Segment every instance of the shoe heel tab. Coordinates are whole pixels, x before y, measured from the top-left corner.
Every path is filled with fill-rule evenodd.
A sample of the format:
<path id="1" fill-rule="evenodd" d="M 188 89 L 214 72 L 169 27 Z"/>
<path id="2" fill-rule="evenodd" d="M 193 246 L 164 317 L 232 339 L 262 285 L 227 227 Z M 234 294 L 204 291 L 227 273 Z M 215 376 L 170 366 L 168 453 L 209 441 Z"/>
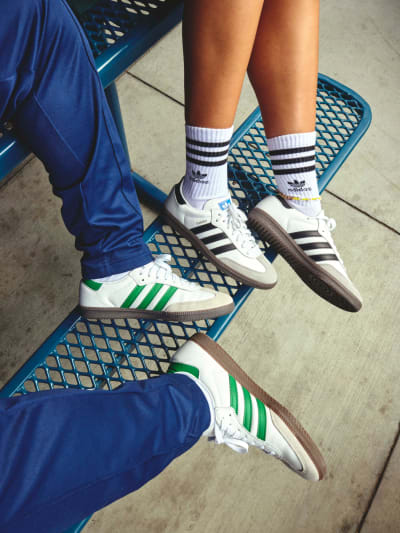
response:
<path id="1" fill-rule="evenodd" d="M 226 351 L 216 342 L 209 337 L 204 334 L 199 332 L 194 335 L 190 340 L 196 343 L 203 350 L 227 372 L 231 373 L 234 367 L 239 368 L 238 366 Z"/>
<path id="2" fill-rule="evenodd" d="M 291 207 L 288 203 L 283 197 L 278 194 L 278 195 L 275 196 L 283 206 L 287 209 L 291 209 Z"/>
<path id="3" fill-rule="evenodd" d="M 199 339 L 195 340 L 196 335 L 189 339 L 177 349 L 171 359 L 171 363 L 175 362 L 196 365 L 195 361 L 199 360 L 199 361 L 203 360 L 206 355 L 209 356 L 208 352 L 199 341 Z M 200 338 L 206 335 L 199 335 Z"/>
<path id="4" fill-rule="evenodd" d="M 178 204 L 183 205 L 187 204 L 186 203 L 182 193 L 181 190 L 182 185 L 184 177 L 182 179 L 179 183 L 174 186 L 174 191 Z"/>

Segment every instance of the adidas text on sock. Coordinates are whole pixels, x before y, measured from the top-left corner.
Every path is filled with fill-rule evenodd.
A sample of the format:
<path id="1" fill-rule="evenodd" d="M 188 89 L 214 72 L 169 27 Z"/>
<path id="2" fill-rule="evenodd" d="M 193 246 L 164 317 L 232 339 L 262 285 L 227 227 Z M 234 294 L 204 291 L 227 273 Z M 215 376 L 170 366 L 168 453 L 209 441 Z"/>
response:
<path id="1" fill-rule="evenodd" d="M 319 214 L 321 210 L 321 204 L 317 180 L 315 162 L 315 153 L 316 133 L 314 132 L 284 135 L 267 139 L 270 157 L 279 192 L 284 199 L 292 206 L 308 216 L 315 216 Z"/>

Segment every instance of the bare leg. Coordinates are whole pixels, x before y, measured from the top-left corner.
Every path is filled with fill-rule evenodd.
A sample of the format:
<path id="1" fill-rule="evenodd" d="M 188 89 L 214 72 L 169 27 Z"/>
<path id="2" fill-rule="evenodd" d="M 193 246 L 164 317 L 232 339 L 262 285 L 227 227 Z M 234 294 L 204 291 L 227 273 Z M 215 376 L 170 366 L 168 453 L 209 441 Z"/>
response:
<path id="1" fill-rule="evenodd" d="M 319 0 L 268 0 L 264 5 L 249 65 L 248 72 L 259 102 L 263 118 L 271 160 L 279 192 L 288 201 L 290 205 L 308 216 L 317 216 L 321 210 L 315 167 L 315 140 L 316 94 L 318 66 Z"/>
<path id="2" fill-rule="evenodd" d="M 316 94 L 318 66 L 319 0 L 267 0 L 264 5 L 248 69 L 248 73 L 260 105 L 267 137 L 273 137 L 292 133 L 309 132 L 315 130 Z"/>
<path id="3" fill-rule="evenodd" d="M 196 246 L 201 248 L 203 254 L 222 271 L 232 276 L 237 280 L 248 285 L 265 289 L 270 288 L 276 283 L 276 274 L 272 266 L 264 257 L 246 224 L 246 218 L 232 202 L 228 188 L 227 160 L 233 129 L 233 123 L 244 78 L 253 46 L 264 0 L 218 0 L 185 0 L 183 35 L 185 66 L 186 131 L 186 171 L 183 181 L 172 190 L 165 204 L 170 223 Z"/>
<path id="4" fill-rule="evenodd" d="M 321 208 L 315 169 L 315 130 L 318 59 L 319 0 L 267 0 L 263 8 L 248 71 L 261 108 L 271 161 L 280 194 L 286 199 L 286 204 L 271 196 L 261 201 L 249 216 L 250 223 L 255 227 L 262 238 L 274 242 L 277 249 L 306 283 L 318 294 L 335 305 L 349 311 L 358 311 L 362 304 L 361 296 L 350 280 L 338 254 L 330 232 L 336 225 L 325 216 Z M 287 209 L 287 204 L 295 209 Z"/>
<path id="5" fill-rule="evenodd" d="M 232 126 L 245 74 L 251 53 L 264 0 L 253 0 L 249 2 L 245 0 L 186 0 L 184 13 L 183 36 L 185 64 L 185 83 L 186 121 L 189 125 L 212 128 L 227 128 Z"/>
<path id="6" fill-rule="evenodd" d="M 185 62 L 186 122 L 198 128 L 187 128 L 187 168 L 182 190 L 185 197 L 197 207 L 210 210 L 227 209 L 227 201 L 216 203 L 212 199 L 226 197 L 226 161 L 228 134 L 225 130 L 226 137 L 213 137 L 233 123 L 244 75 L 244 69 L 249 57 L 248 72 L 261 107 L 271 160 L 279 191 L 286 203 L 272 196 L 262 200 L 250 214 L 250 221 L 263 239 L 272 242 L 311 288 L 332 303 L 347 310 L 355 311 L 361 308 L 361 297 L 349 279 L 338 255 L 330 233 L 335 224 L 326 217 L 321 209 L 315 166 L 315 139 L 316 97 L 318 62 L 319 0 L 271 0 L 246 2 L 238 0 L 214 2 L 210 0 L 186 1 L 184 33 Z M 203 211 L 197 220 L 203 224 L 192 230 L 203 243 L 213 247 L 206 256 L 221 269 L 227 266 L 213 256 L 213 250 L 219 250 L 218 235 L 210 237 L 205 230 L 210 230 Z M 181 227 L 185 222 L 185 200 L 181 196 L 180 207 L 172 194 L 169 199 L 170 212 L 180 217 Z M 233 251 L 242 253 L 241 274 L 246 271 L 246 277 L 255 280 L 254 271 L 249 276 L 249 256 L 238 247 Z M 222 246 L 223 254 L 233 246 L 233 236 L 228 247 Z M 225 236 L 228 228 L 218 226 Z M 207 221 L 217 219 L 214 212 Z M 210 169 L 223 169 L 225 174 Z M 188 237 L 194 236 L 190 231 L 186 231 Z M 243 241 L 250 239 L 242 234 Z M 233 276 L 243 281 L 237 273 Z"/>

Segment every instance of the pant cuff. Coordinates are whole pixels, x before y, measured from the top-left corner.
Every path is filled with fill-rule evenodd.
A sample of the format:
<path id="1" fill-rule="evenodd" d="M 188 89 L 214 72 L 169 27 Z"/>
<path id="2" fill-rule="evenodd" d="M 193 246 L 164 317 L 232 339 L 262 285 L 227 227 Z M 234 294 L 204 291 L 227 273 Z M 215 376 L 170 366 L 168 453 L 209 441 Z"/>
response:
<path id="1" fill-rule="evenodd" d="M 143 243 L 143 245 L 138 250 L 137 247 L 134 251 L 130 248 L 113 252 L 94 258 L 88 258 L 84 256 L 81 261 L 83 279 L 93 279 L 100 278 L 129 271 L 142 266 L 152 261 L 153 257 L 147 245 Z"/>

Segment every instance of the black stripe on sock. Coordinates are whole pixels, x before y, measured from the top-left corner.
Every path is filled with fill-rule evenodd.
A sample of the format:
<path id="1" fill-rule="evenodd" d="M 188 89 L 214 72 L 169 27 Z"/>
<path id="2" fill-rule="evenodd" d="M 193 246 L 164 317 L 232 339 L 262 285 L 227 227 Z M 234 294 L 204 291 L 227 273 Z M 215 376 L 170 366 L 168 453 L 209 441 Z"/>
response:
<path id="1" fill-rule="evenodd" d="M 187 146 L 186 149 L 188 153 L 196 155 L 199 155 L 203 157 L 218 157 L 227 155 L 229 151 L 229 148 L 225 150 L 216 152 L 210 152 L 198 150 L 195 150 Z"/>
<path id="2" fill-rule="evenodd" d="M 206 223 L 191 229 L 191 231 L 195 234 L 199 234 L 203 232 L 209 231 L 216 228 L 213 224 L 209 223 Z"/>
<path id="3" fill-rule="evenodd" d="M 276 166 L 290 164 L 300 163 L 312 161 L 315 159 L 315 155 L 311 155 L 311 156 L 295 158 L 291 159 L 272 159 L 271 157 L 271 162 L 273 166 Z"/>
<path id="4" fill-rule="evenodd" d="M 331 246 L 326 242 L 314 242 L 312 243 L 307 243 L 299 244 L 299 245 L 304 251 L 327 248 L 331 249 Z"/>
<path id="5" fill-rule="evenodd" d="M 194 159 L 188 156 L 186 156 L 187 161 L 188 161 L 199 166 L 207 167 L 211 167 L 222 166 L 227 163 L 227 157 L 223 160 L 217 161 L 203 161 Z"/>
<path id="6" fill-rule="evenodd" d="M 222 232 L 220 233 L 206 237 L 202 239 L 201 239 L 203 243 L 207 245 L 208 244 L 221 240 L 226 239 L 227 237 L 225 233 Z"/>
<path id="7" fill-rule="evenodd" d="M 316 262 L 327 261 L 338 261 L 338 257 L 334 254 L 323 254 L 319 255 L 309 255 L 308 257 Z"/>
<path id="8" fill-rule="evenodd" d="M 314 230 L 310 230 L 308 231 L 302 231 L 290 233 L 290 236 L 294 239 L 298 239 L 312 237 L 321 237 L 320 233 L 318 231 Z"/>
<path id="9" fill-rule="evenodd" d="M 232 244 L 228 244 L 215 248 L 216 249 L 211 249 L 211 251 L 214 255 L 218 255 L 223 253 L 229 251 L 235 250 L 235 246 Z"/>
<path id="10" fill-rule="evenodd" d="M 313 150 L 315 150 L 315 145 L 311 145 L 313 146 L 283 149 L 269 151 L 270 156 L 280 155 L 293 154 L 305 152 Z"/>
<path id="11" fill-rule="evenodd" d="M 297 174 L 301 173 L 310 172 L 315 170 L 315 165 L 313 165 L 309 167 L 304 167 L 288 169 L 273 169 L 275 175 L 293 174 Z"/>
<path id="12" fill-rule="evenodd" d="M 229 141 L 221 142 L 209 142 L 197 141 L 186 137 L 186 142 L 196 146 L 212 148 L 217 147 L 228 147 L 230 143 L 230 139 Z"/>

